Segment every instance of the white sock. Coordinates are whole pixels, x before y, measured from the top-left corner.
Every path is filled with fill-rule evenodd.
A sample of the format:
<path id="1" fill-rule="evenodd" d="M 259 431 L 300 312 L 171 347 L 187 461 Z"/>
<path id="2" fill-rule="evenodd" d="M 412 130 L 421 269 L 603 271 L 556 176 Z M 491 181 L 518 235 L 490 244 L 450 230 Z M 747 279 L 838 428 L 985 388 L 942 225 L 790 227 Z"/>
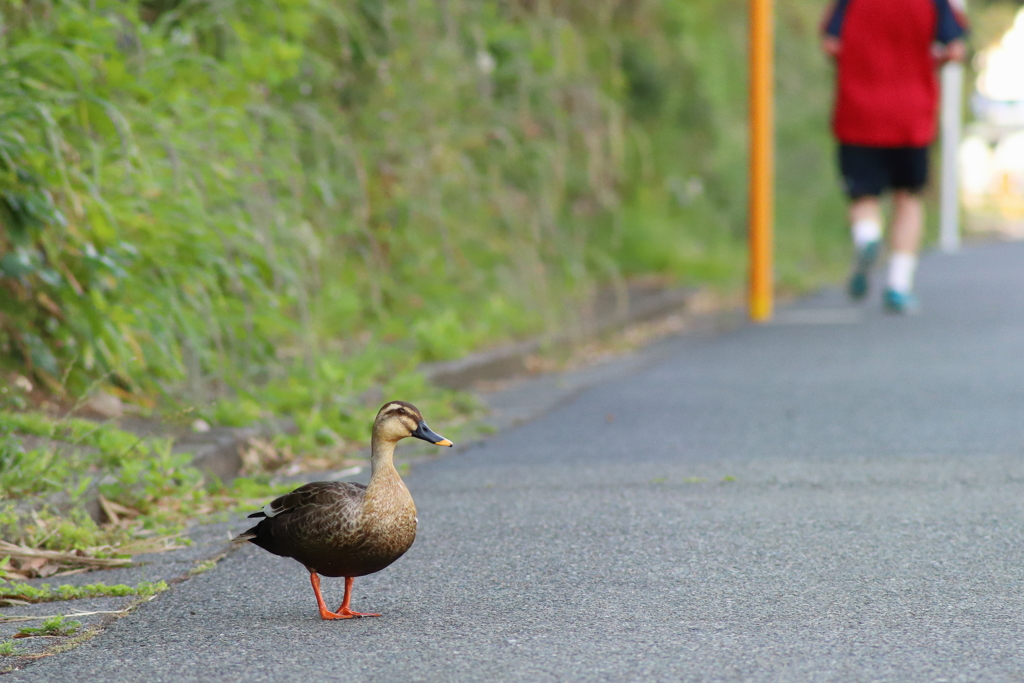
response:
<path id="1" fill-rule="evenodd" d="M 882 228 L 879 221 L 872 219 L 859 219 L 854 222 L 851 228 L 851 231 L 854 244 L 857 249 L 862 249 L 872 242 L 876 242 L 880 240 L 882 236 Z"/>
<path id="2" fill-rule="evenodd" d="M 894 252 L 889 255 L 888 288 L 902 294 L 909 294 L 913 287 L 913 283 L 917 262 L 917 255 L 910 252 Z"/>

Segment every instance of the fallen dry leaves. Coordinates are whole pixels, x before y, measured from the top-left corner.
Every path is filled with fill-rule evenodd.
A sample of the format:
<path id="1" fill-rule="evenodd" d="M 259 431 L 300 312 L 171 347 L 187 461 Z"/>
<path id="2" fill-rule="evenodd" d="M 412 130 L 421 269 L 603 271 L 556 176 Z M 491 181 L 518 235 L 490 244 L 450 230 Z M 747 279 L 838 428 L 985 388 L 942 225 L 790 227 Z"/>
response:
<path id="1" fill-rule="evenodd" d="M 363 460 L 349 457 L 351 453 L 358 452 L 360 445 L 352 443 L 346 443 L 322 447 L 313 453 L 299 456 L 287 445 L 279 448 L 269 440 L 257 437 L 249 439 L 238 451 L 243 464 L 241 474 L 246 476 L 267 473 L 283 476 L 292 476 L 304 472 L 317 472 L 341 469 L 364 464 Z"/>
<path id="2" fill-rule="evenodd" d="M 140 510 L 133 509 L 109 500 L 102 495 L 98 495 L 98 501 L 109 523 L 116 525 L 120 525 L 129 520 L 133 520 L 141 514 Z"/>
<path id="3" fill-rule="evenodd" d="M 0 540 L 0 557 L 4 558 L 3 572 L 7 580 L 23 580 L 68 575 L 98 569 L 130 566 L 134 561 L 129 557 L 109 557 L 104 555 L 116 554 L 133 556 L 137 554 L 162 552 L 184 547 L 176 542 L 176 536 L 165 536 L 147 539 L 141 539 L 117 546 L 105 546 L 67 551 L 44 550 Z"/>
<path id="4" fill-rule="evenodd" d="M 24 579 L 53 576 L 62 570 L 70 567 L 86 569 L 94 569 L 129 566 L 132 562 L 130 558 L 95 557 L 91 552 L 99 549 L 67 551 L 55 551 L 33 548 L 0 540 L 0 554 L 9 558 L 11 568 L 6 570 L 7 579 Z"/>
<path id="5" fill-rule="evenodd" d="M 264 472 L 274 472 L 291 463 L 295 460 L 295 456 L 289 447 L 278 448 L 269 440 L 257 437 L 248 439 L 238 451 L 243 464 L 242 473 L 248 475 Z"/>

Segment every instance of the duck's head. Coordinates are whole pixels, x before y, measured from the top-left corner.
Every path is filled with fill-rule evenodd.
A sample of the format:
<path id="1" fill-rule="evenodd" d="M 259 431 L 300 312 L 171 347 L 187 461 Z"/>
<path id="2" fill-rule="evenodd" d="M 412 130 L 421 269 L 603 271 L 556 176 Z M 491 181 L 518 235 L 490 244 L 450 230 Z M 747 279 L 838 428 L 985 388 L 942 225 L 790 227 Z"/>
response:
<path id="1" fill-rule="evenodd" d="M 411 404 L 403 401 L 390 401 L 383 406 L 378 413 L 374 422 L 373 429 L 374 436 L 388 441 L 395 442 L 407 437 L 414 437 L 441 446 L 454 446 L 451 441 L 432 431 L 425 422 L 419 410 Z"/>

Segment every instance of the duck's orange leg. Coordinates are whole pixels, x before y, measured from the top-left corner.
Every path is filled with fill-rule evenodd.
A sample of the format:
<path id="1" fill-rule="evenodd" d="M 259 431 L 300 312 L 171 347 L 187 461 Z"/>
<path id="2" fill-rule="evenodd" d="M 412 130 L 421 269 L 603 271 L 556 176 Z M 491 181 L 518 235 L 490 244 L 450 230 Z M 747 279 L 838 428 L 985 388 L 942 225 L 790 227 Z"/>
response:
<path id="1" fill-rule="evenodd" d="M 315 571 L 310 570 L 311 583 L 314 590 L 321 618 L 325 620 L 346 619 L 355 617 L 354 614 L 331 613 L 327 608 L 320 589 L 320 579 L 318 575 Z"/>
<path id="2" fill-rule="evenodd" d="M 362 613 L 354 612 L 349 608 L 350 603 L 352 587 L 354 583 L 354 577 L 345 577 L 345 591 L 343 601 L 337 612 L 338 615 L 342 615 L 344 618 L 359 617 L 379 617 L 382 615 L 375 613 Z"/>

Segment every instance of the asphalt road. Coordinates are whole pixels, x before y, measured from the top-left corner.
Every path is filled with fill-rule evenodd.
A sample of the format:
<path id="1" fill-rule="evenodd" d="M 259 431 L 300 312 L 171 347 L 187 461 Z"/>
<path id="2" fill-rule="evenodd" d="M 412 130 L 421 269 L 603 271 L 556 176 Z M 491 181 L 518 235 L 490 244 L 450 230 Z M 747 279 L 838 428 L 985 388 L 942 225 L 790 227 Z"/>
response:
<path id="1" fill-rule="evenodd" d="M 780 313 L 779 324 L 670 339 L 642 353 L 623 370 L 526 425 L 501 432 L 481 445 L 415 468 L 407 482 L 418 504 L 421 533 L 410 553 L 384 572 L 355 581 L 353 609 L 383 612 L 382 619 L 321 622 L 303 568 L 249 546 L 137 610 L 83 646 L 9 675 L 17 681 L 717 681 L 1024 681 L 1024 243 L 973 247 L 957 257 L 929 256 L 919 272 L 923 311 L 910 319 L 883 315 L 875 292 L 864 306 L 850 307 L 837 292 L 826 292 Z M 329 602 L 341 601 L 342 581 L 326 579 Z"/>

